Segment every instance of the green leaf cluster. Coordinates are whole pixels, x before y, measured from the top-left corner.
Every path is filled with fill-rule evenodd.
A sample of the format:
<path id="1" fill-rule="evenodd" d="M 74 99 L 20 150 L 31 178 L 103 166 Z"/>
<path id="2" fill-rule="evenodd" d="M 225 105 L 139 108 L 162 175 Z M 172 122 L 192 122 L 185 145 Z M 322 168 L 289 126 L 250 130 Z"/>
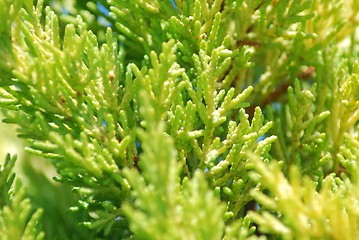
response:
<path id="1" fill-rule="evenodd" d="M 286 239 L 355 239 L 357 235 L 358 168 L 359 72 L 357 38 L 359 3 L 355 0 L 178 0 L 90 1 L 0 0 L 0 41 L 0 106 L 3 110 L 4 122 L 17 125 L 18 137 L 26 142 L 26 152 L 50 160 L 57 172 L 55 181 L 72 189 L 73 204 L 68 210 L 68 221 L 78 223 L 77 229 L 88 229 L 82 233 L 65 224 L 60 231 L 52 230 L 62 215 L 58 213 L 52 217 L 39 190 L 34 187 L 36 176 L 44 176 L 32 169 L 30 164 L 23 164 L 29 180 L 29 196 L 44 212 L 32 210 L 25 191 L 8 173 L 15 160 L 8 158 L 0 175 L 4 186 L 0 224 L 5 233 L 16 234 L 8 239 L 29 238 L 72 239 Z M 49 194 L 57 188 L 54 182 L 39 181 Z M 34 227 L 41 220 L 46 222 L 43 233 Z M 49 197 L 52 207 L 61 205 L 53 198 Z M 58 192 L 67 196 L 66 190 Z"/>
<path id="2" fill-rule="evenodd" d="M 1 239 L 8 240 L 12 239 L 37 240 L 44 239 L 44 232 L 40 231 L 39 223 L 43 210 L 41 209 L 34 209 L 29 198 L 26 197 L 26 191 L 20 179 L 18 179 L 12 171 L 16 160 L 16 156 L 11 158 L 8 154 L 3 165 L 0 169 L 0 227 L 1 231 L 0 235 Z"/>

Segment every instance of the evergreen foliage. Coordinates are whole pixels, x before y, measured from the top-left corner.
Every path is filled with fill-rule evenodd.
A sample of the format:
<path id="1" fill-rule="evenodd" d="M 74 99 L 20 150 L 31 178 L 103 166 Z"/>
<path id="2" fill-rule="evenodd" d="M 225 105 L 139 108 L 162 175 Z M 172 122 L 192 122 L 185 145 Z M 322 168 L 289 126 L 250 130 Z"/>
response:
<path id="1" fill-rule="evenodd" d="M 0 235 L 1 239 L 7 240 L 16 239 L 34 239 L 32 240 L 44 239 L 44 232 L 39 232 L 38 222 L 42 213 L 42 209 L 33 210 L 30 200 L 25 197 L 25 190 L 22 185 L 21 180 L 17 179 L 14 173 L 11 172 L 16 160 L 16 157 L 11 158 L 8 154 L 3 165 L 0 170 L 0 188 L 1 192 L 0 213 L 0 227 L 1 231 Z"/>
<path id="2" fill-rule="evenodd" d="M 26 152 L 47 159 L 56 169 L 55 183 L 32 166 L 38 166 L 39 158 L 26 157 L 23 164 L 26 188 L 22 187 L 21 180 L 10 174 L 16 158 L 7 157 L 0 171 L 0 239 L 168 239 L 357 239 L 359 235 L 359 165 L 359 73 L 357 28 L 359 21 L 359 2 L 355 0 L 112 0 L 89 1 L 61 0 L 0 0 L 0 106 L 3 111 L 3 122 L 16 125 L 19 138 L 26 142 Z"/>

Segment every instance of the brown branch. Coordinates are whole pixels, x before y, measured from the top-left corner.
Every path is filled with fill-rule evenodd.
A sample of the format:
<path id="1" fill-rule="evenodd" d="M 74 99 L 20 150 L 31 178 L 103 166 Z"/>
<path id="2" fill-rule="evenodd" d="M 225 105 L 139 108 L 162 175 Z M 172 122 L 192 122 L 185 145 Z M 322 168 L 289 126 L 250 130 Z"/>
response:
<path id="1" fill-rule="evenodd" d="M 316 69 L 314 66 L 310 66 L 309 68 L 308 66 L 308 69 L 299 73 L 298 76 L 299 79 L 307 79 L 312 76 L 313 72 L 314 73 Z"/>
<path id="2" fill-rule="evenodd" d="M 238 41 L 238 47 L 241 47 L 245 45 L 250 46 L 257 47 L 261 47 L 262 45 L 261 43 L 254 41 L 244 40 L 240 40 L 242 41 Z"/>
<path id="3" fill-rule="evenodd" d="M 246 109 L 246 113 L 251 117 L 255 116 L 254 115 L 255 107 L 259 105 L 262 109 L 264 108 L 269 104 L 273 103 L 274 102 L 287 92 L 288 87 L 292 85 L 290 82 L 283 82 L 279 87 L 275 89 L 266 97 L 262 103 L 258 105 L 254 104 L 250 106 L 250 107 Z M 306 80 L 310 78 L 315 71 L 317 69 L 313 66 L 309 66 L 307 70 L 301 72 L 296 76 L 300 79 Z"/>

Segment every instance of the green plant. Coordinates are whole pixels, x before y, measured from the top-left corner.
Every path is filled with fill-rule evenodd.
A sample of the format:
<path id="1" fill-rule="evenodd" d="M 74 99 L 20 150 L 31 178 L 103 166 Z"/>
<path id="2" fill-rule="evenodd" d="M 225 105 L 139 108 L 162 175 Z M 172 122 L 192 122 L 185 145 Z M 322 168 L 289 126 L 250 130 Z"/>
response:
<path id="1" fill-rule="evenodd" d="M 359 2 L 352 0 L 182 0 L 87 1 L 0 0 L 0 105 L 3 110 L 4 122 L 16 125 L 19 138 L 26 141 L 26 152 L 48 159 L 57 170 L 56 184 L 33 168 L 40 159 L 26 156 L 23 162 L 27 188 L 20 188 L 20 180 L 13 184 L 13 177 L 7 177 L 15 160 L 8 157 L 0 174 L 1 199 L 0 222 L 4 239 L 131 239 L 357 239 L 359 214 L 358 203 L 359 119 L 359 69 L 356 31 L 358 22 Z"/>

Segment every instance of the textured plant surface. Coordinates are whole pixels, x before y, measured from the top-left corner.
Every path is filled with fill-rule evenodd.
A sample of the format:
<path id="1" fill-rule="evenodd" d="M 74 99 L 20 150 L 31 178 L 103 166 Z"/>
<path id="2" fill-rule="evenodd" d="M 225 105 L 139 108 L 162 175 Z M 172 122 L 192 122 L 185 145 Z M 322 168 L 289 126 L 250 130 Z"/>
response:
<path id="1" fill-rule="evenodd" d="M 16 125 L 18 137 L 24 140 L 26 154 L 21 152 L 21 180 L 11 173 L 16 157 L 7 156 L 0 170 L 0 239 L 184 239 L 188 240 L 209 239 L 357 239 L 359 235 L 359 75 L 357 27 L 359 23 L 359 2 L 355 0 L 105 0 L 96 1 L 0 0 L 0 105 L 3 111 L 3 122 Z M 57 172 L 53 174 L 47 163 L 52 163 Z"/>

